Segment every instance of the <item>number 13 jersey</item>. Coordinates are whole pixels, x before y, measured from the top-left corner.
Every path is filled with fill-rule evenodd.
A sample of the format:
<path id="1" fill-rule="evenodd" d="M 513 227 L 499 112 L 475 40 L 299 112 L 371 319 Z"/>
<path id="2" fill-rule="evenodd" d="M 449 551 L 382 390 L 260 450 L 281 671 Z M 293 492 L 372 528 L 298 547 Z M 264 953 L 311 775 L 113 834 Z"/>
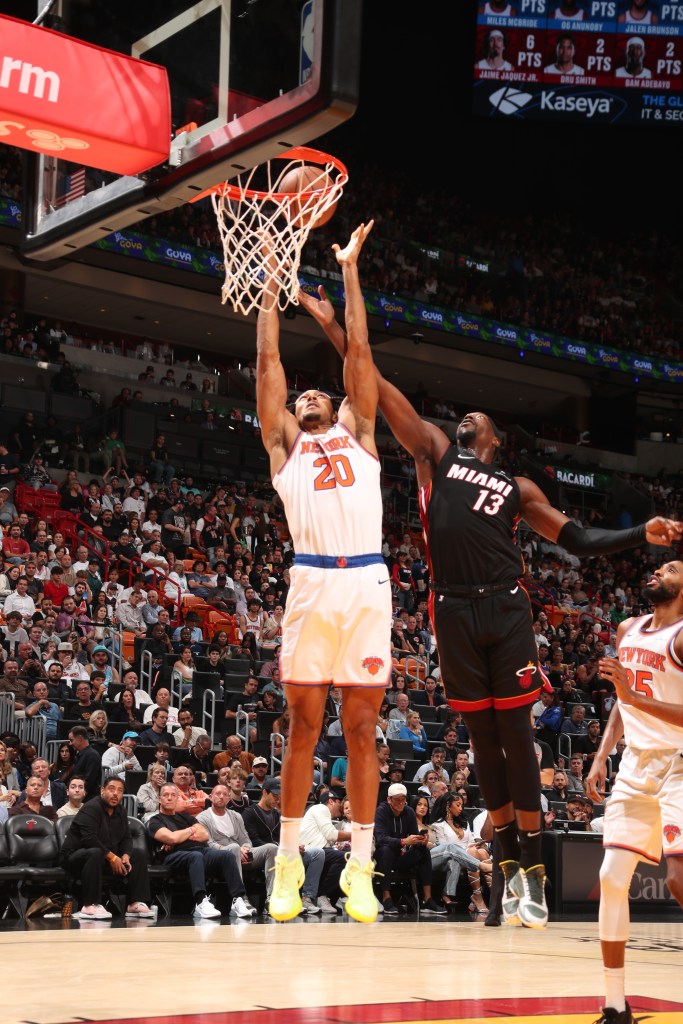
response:
<path id="1" fill-rule="evenodd" d="M 338 422 L 323 434 L 299 433 L 283 466 L 273 478 L 273 485 L 283 502 L 296 554 L 340 556 L 362 555 L 382 552 L 382 502 L 380 484 L 380 467 L 378 459 L 365 448 L 343 424 Z"/>
<path id="2" fill-rule="evenodd" d="M 520 492 L 516 481 L 501 470 L 481 462 L 475 457 L 453 446 L 443 455 L 432 480 L 419 491 L 420 515 L 428 550 L 433 587 L 489 585 L 516 579 L 524 572 L 523 558 L 515 543 L 515 537 L 520 505 Z"/>

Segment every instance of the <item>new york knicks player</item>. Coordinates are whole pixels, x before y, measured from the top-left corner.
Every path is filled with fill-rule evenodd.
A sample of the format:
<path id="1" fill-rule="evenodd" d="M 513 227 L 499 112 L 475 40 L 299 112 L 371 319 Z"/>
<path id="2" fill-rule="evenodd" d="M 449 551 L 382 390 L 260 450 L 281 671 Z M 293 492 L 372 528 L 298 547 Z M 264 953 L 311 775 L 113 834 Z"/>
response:
<path id="1" fill-rule="evenodd" d="M 541 786 L 527 706 L 537 700 L 543 680 L 539 666 L 529 599 L 519 581 L 525 569 L 515 541 L 516 524 L 522 517 L 533 530 L 577 556 L 610 553 L 646 542 L 667 545 L 682 534 L 683 525 L 659 517 L 629 530 L 583 529 L 550 504 L 541 490 L 526 477 L 512 478 L 490 465 L 501 442 L 492 420 L 481 411 L 465 415 L 457 428 L 455 447 L 440 428 L 420 417 L 408 400 L 379 374 L 379 406 L 397 440 L 415 459 L 422 522 L 428 549 L 432 590 L 430 603 L 442 675 L 450 705 L 463 712 L 473 747 L 478 783 L 494 827 L 506 883 L 502 908 L 505 921 L 539 929 L 546 925 L 545 872 L 541 859 Z M 344 335 L 321 285 L 318 300 L 302 293 L 299 300 L 317 320 L 339 352 L 344 351 Z"/>
<path id="2" fill-rule="evenodd" d="M 611 712 L 600 746 L 586 781 L 587 792 L 594 800 L 603 800 L 607 758 L 623 733 L 627 742 L 612 794 L 605 807 L 604 841 L 605 853 L 600 875 L 601 884 L 599 926 L 604 968 L 606 1005 L 598 1024 L 632 1024 L 633 1018 L 625 996 L 625 948 L 629 933 L 629 892 L 632 876 L 640 860 L 658 864 L 663 852 L 667 863 L 667 884 L 672 896 L 683 906 L 683 561 L 666 562 L 655 573 L 642 593 L 653 606 L 653 613 L 623 621 L 617 631 L 618 659 L 602 659 L 599 664 L 600 675 L 613 682 L 618 699 Z"/>
<path id="3" fill-rule="evenodd" d="M 344 361 L 345 398 L 337 415 L 329 396 L 313 389 L 298 397 L 293 415 L 286 408 L 287 384 L 279 353 L 279 324 L 276 301 L 278 283 L 273 270 L 265 285 L 273 300 L 269 308 L 259 313 L 257 335 L 257 410 L 275 488 L 282 499 L 295 552 L 280 649 L 280 672 L 291 717 L 290 736 L 283 760 L 281 837 L 269 910 L 280 921 L 296 916 L 302 906 L 299 891 L 304 875 L 299 849 L 300 823 L 312 785 L 314 748 L 320 735 L 329 685 L 343 688 L 344 733 L 348 749 L 347 789 L 354 815 L 350 855 L 339 882 L 348 897 L 346 911 L 359 921 L 374 921 L 378 903 L 373 893 L 371 849 L 378 790 L 375 733 L 378 714 L 390 674 L 391 585 L 381 550 L 382 503 L 379 464 L 374 436 L 378 388 L 368 341 L 366 313 L 357 273 L 357 258 L 373 222 L 355 229 L 346 248 L 334 247 L 344 277 L 348 341 Z"/>

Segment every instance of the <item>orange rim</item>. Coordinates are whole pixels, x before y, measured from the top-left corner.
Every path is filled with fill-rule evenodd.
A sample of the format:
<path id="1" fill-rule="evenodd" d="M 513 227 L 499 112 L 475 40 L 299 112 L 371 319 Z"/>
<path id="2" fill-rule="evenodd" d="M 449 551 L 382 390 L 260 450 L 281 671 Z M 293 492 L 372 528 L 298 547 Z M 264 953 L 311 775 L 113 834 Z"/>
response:
<path id="1" fill-rule="evenodd" d="M 329 193 L 335 186 L 336 182 L 324 189 L 312 190 L 305 192 L 282 192 L 274 193 L 253 189 L 242 189 L 225 181 L 209 187 L 191 199 L 190 203 L 194 203 L 214 193 L 236 200 L 244 196 L 250 199 L 273 199 L 279 201 L 296 196 L 301 197 Z M 273 159 L 289 161 L 300 160 L 325 165 L 331 164 L 342 176 L 348 177 L 348 170 L 342 161 L 332 155 L 304 146 L 293 148 L 283 153 L 276 155 Z"/>

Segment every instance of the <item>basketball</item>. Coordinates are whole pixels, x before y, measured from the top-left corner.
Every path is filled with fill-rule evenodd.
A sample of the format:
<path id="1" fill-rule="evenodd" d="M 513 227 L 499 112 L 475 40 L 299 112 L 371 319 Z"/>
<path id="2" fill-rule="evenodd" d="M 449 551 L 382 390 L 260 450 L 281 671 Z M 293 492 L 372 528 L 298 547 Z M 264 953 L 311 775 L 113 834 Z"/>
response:
<path id="1" fill-rule="evenodd" d="M 332 183 L 331 178 L 322 168 L 310 165 L 305 165 L 287 172 L 277 184 L 277 191 L 281 193 L 298 193 L 323 190 L 329 187 Z M 313 202 L 309 199 L 303 203 L 304 209 L 302 213 L 302 205 L 297 200 L 293 201 L 289 209 L 289 215 L 292 222 L 296 225 L 308 226 L 313 214 Z M 337 203 L 335 202 L 310 224 L 310 228 L 319 228 L 328 222 L 334 214 Z"/>

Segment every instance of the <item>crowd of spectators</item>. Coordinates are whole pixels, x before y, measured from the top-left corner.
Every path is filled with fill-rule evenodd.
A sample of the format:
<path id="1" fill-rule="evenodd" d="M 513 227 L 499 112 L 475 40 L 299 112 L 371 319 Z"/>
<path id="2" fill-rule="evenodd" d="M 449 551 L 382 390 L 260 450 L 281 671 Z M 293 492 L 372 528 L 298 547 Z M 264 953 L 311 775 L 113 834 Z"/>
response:
<path id="1" fill-rule="evenodd" d="M 331 277 L 339 272 L 330 244 L 373 216 L 377 224 L 370 243 L 371 262 L 364 275 L 364 286 L 384 293 L 599 344 L 671 359 L 681 358 L 683 331 L 681 319 L 671 312 L 670 298 L 680 304 L 681 248 L 676 232 L 660 227 L 647 230 L 626 219 L 618 230 L 589 218 L 578 226 L 576 215 L 556 208 L 539 218 L 532 211 L 516 216 L 478 206 L 474 197 L 459 196 L 452 188 L 426 188 L 416 196 L 414 183 L 394 167 L 390 180 L 381 166 L 357 166 L 346 188 L 343 201 L 331 223 L 311 233 L 302 257 L 302 267 Z M 173 242 L 220 251 L 220 240 L 209 200 L 149 218 L 137 226 L 141 232 Z M 19 200 L 21 187 L 16 152 L 5 146 L 0 154 L 0 192 Z M 438 262 L 426 254 L 439 251 Z M 488 273 L 476 268 L 488 263 Z"/>
<path id="2" fill-rule="evenodd" d="M 293 553 L 285 520 L 269 484 L 201 487 L 189 476 L 177 477 L 158 438 L 144 465 L 130 466 L 112 431 L 109 469 L 83 483 L 74 469 L 56 487 L 63 508 L 75 517 L 61 527 L 21 508 L 21 476 L 26 471 L 19 443 L 32 446 L 31 424 L 24 419 L 0 453 L 8 483 L 0 490 L 5 533 L 2 539 L 0 693 L 13 693 L 18 722 L 41 715 L 55 751 L 43 794 L 56 813 L 73 814 L 99 794 L 101 781 L 143 772 L 137 791 L 139 816 L 148 824 L 159 815 L 202 815 L 237 842 L 243 869 L 249 858 L 239 821 L 257 801 L 276 811 L 278 767 L 290 723 L 276 661 Z M 555 690 L 532 708 L 545 793 L 546 827 L 600 827 L 582 787 L 613 698 L 612 686 L 596 673 L 599 657 L 614 652 L 614 634 L 620 620 L 644 610 L 641 593 L 657 559 L 644 548 L 616 557 L 581 561 L 527 531 L 520 539 L 534 611 L 540 662 Z M 429 570 L 420 533 L 388 497 L 383 552 L 391 574 L 393 605 L 391 678 L 377 724 L 381 816 L 395 815 L 406 837 L 423 835 L 410 803 L 422 796 L 455 836 L 462 829 L 467 857 L 481 838 L 487 816 L 479 796 L 466 726 L 445 700 L 428 604 Z M 422 913 L 443 911 L 431 895 L 431 869 L 448 867 L 444 906 L 455 906 L 456 864 L 467 865 L 467 906 L 474 915 L 486 913 L 490 874 L 459 855 L 445 863 L 441 852 L 413 858 L 417 879 L 427 888 Z M 347 767 L 340 692 L 332 690 L 316 756 L 314 780 L 343 796 Z M 35 773 L 36 748 L 12 731 L 5 736 L 0 817 L 16 812 Z M 339 859 L 327 853 L 315 886 L 310 879 L 308 913 L 329 912 L 341 901 L 335 874 Z M 192 698 L 195 672 L 218 673 L 221 716 L 213 729 Z M 149 693 L 140 687 L 142 650 L 149 650 L 154 684 Z M 398 909 L 391 891 L 381 891 L 382 910 L 390 915 Z M 333 844 L 327 826 L 324 849 L 343 849 L 343 829 Z M 239 711 L 247 715 L 248 738 L 237 732 Z M 436 801 L 451 794 L 459 796 L 462 809 Z M 159 804 L 168 780 L 173 782 L 165 813 Z M 318 816 L 337 810 L 334 796 L 322 804 Z M 247 899 L 232 874 L 233 898 Z M 508 448 L 504 457 L 514 468 L 516 452 Z M 266 852 L 256 859 L 260 869 L 269 861 Z M 389 849 L 377 854 L 390 866 Z M 245 822 L 247 834 L 264 839 Z M 269 724 L 264 748 L 262 720 Z M 198 888 L 196 907 L 206 898 Z"/>

